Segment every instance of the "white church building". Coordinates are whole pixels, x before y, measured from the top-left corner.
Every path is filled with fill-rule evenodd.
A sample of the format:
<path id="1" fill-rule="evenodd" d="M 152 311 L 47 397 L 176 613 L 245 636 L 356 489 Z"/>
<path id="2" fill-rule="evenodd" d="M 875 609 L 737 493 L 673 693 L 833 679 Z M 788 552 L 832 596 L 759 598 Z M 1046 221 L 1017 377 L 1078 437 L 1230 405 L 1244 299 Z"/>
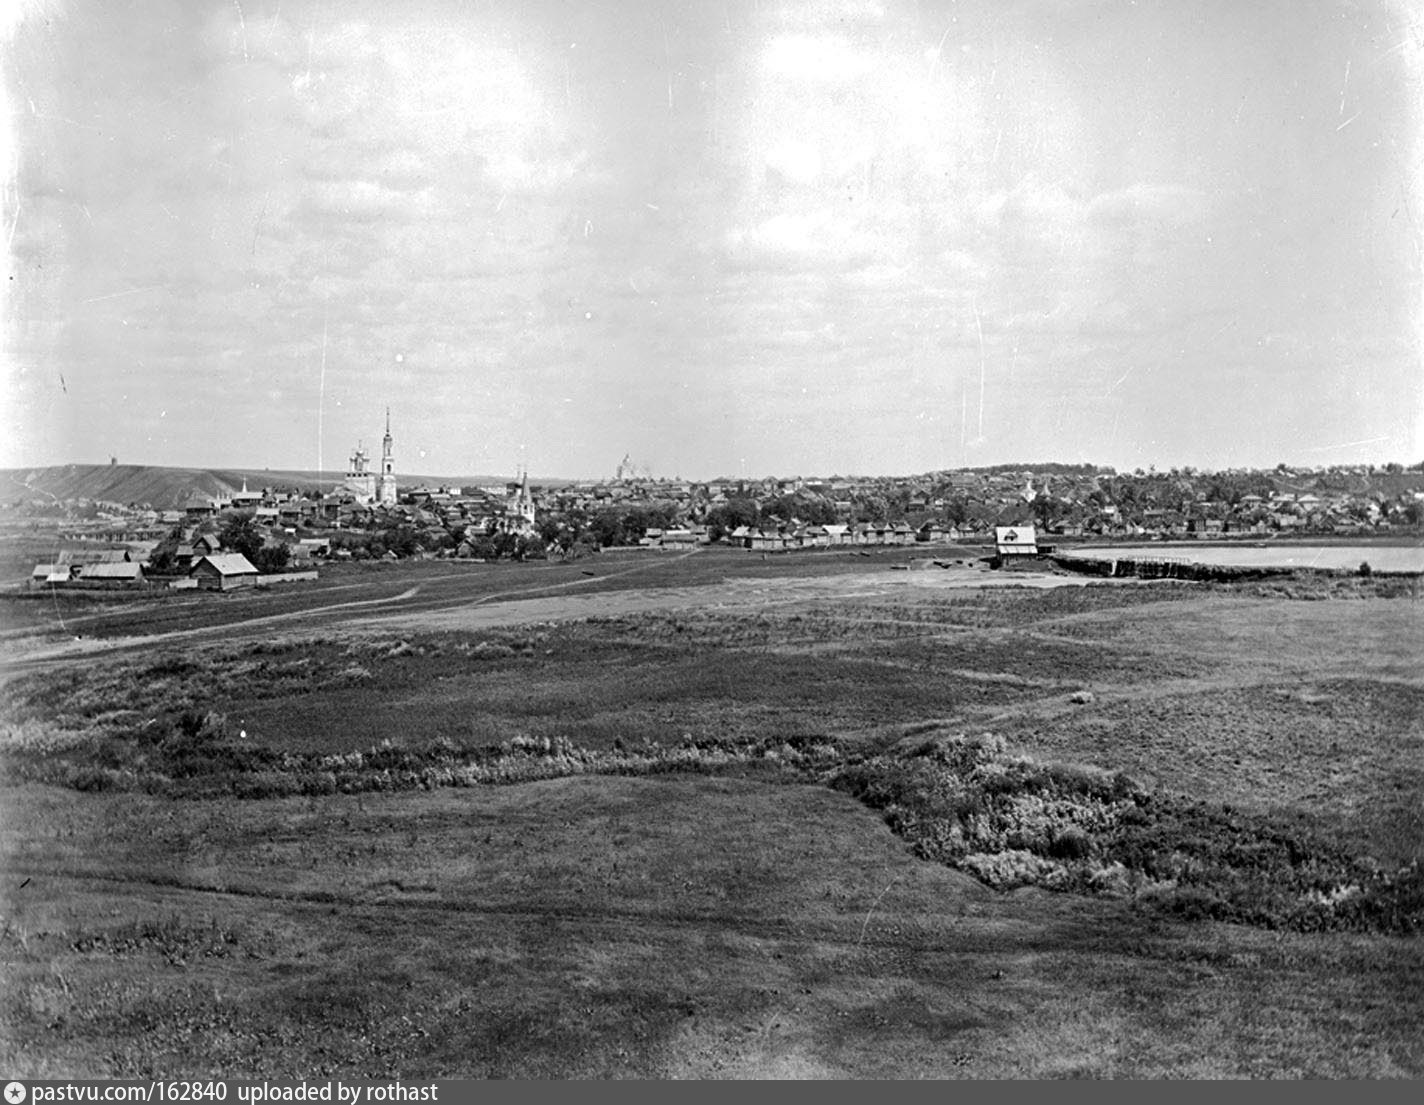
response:
<path id="1" fill-rule="evenodd" d="M 363 504 L 395 505 L 397 498 L 397 481 L 394 473 L 393 450 L 393 440 L 390 428 L 390 412 L 387 408 L 385 433 L 382 442 L 382 449 L 378 471 L 371 471 L 369 458 L 359 443 L 350 460 L 346 476 L 341 489 Z"/>

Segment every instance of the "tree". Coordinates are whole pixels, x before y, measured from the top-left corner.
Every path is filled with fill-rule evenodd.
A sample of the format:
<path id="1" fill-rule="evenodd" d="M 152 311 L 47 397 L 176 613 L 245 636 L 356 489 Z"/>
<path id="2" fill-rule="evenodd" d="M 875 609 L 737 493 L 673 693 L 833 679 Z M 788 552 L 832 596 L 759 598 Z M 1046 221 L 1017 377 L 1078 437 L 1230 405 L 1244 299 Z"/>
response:
<path id="1" fill-rule="evenodd" d="M 418 531 L 406 523 L 395 523 L 386 525 L 379 533 L 379 539 L 384 546 L 382 553 L 386 550 L 394 551 L 400 557 L 409 557 L 414 555 L 421 549 Z"/>
<path id="2" fill-rule="evenodd" d="M 705 519 L 708 526 L 717 526 L 728 532 L 744 525 L 750 527 L 757 525 L 760 517 L 760 513 L 757 503 L 752 499 L 744 497 L 730 498 L 726 503 L 712 509 Z"/>
<path id="3" fill-rule="evenodd" d="M 658 505 L 634 506 L 625 512 L 621 522 L 624 535 L 624 543 L 634 544 L 645 536 L 648 529 L 653 528 L 665 529 L 670 527 L 674 518 L 674 511 L 670 506 Z"/>
<path id="4" fill-rule="evenodd" d="M 217 533 L 223 547 L 241 554 L 254 564 L 258 553 L 263 547 L 264 539 L 257 527 L 253 515 L 249 513 L 241 513 L 230 516 Z"/>
<path id="5" fill-rule="evenodd" d="M 155 574 L 170 574 L 177 570 L 176 552 L 183 539 L 184 533 L 182 526 L 175 526 L 155 547 L 149 555 L 149 569 Z"/>
<path id="6" fill-rule="evenodd" d="M 885 496 L 871 492 L 860 495 L 853 500 L 858 519 L 862 521 L 879 522 L 883 523 L 889 520 L 889 504 Z"/>
<path id="7" fill-rule="evenodd" d="M 566 551 L 573 543 L 574 535 L 570 527 L 564 521 L 552 516 L 546 516 L 538 521 L 536 528 L 541 538 L 546 545 L 556 545 L 562 550 Z"/>
<path id="8" fill-rule="evenodd" d="M 833 505 L 822 497 L 795 493 L 777 497 L 760 507 L 761 517 L 773 517 L 786 522 L 797 520 L 813 525 L 824 525 L 833 523 L 837 520 Z"/>
<path id="9" fill-rule="evenodd" d="M 1066 514 L 1066 504 L 1044 493 L 1039 493 L 1031 503 L 1031 508 L 1036 522 L 1040 529 L 1048 530 Z"/>
<path id="10" fill-rule="evenodd" d="M 279 572 L 285 569 L 290 559 L 290 547 L 284 544 L 279 544 L 274 546 L 258 549 L 254 556 L 249 558 L 258 571 L 265 574 Z"/>
<path id="11" fill-rule="evenodd" d="M 627 536 L 622 514 L 615 508 L 607 508 L 597 512 L 590 518 L 590 531 L 603 548 L 627 544 Z"/>

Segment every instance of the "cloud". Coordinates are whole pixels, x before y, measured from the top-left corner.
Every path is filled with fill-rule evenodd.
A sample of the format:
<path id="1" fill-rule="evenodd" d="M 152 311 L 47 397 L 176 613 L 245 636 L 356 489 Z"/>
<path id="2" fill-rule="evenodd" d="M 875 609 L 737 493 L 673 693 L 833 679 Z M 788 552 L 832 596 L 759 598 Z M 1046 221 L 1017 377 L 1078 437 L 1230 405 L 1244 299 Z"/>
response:
<path id="1" fill-rule="evenodd" d="M 771 40 L 763 57 L 763 63 L 769 72 L 778 77 L 799 81 L 832 84 L 847 82 L 865 75 L 875 63 L 873 57 L 855 48 L 843 37 L 823 33 L 815 35 L 801 34 L 780 35 Z"/>
<path id="2" fill-rule="evenodd" d="M 1085 213 L 1085 205 L 1058 182 L 1041 181 L 1033 174 L 1028 174 L 1010 190 L 1004 190 L 983 197 L 975 206 L 975 216 L 980 226 L 991 232 L 1007 231 L 1045 237 L 1058 237 L 1076 230 L 1082 223 Z"/>
<path id="3" fill-rule="evenodd" d="M 538 89 L 531 66 L 515 50 L 478 25 L 421 21 L 420 13 L 375 25 L 357 20 L 301 25 L 281 14 L 248 24 L 235 9 L 215 11 L 204 36 L 215 69 L 268 65 L 282 74 L 291 111 L 308 133 L 329 143 L 325 152 L 347 168 L 324 171 L 333 177 L 359 177 L 393 190 L 420 190 L 435 177 L 464 171 L 502 190 L 545 191 L 565 186 L 583 171 L 587 158 L 560 112 Z M 399 134 L 403 145 L 376 163 L 356 167 L 349 164 L 356 151 Z"/>
<path id="4" fill-rule="evenodd" d="M 1206 195 L 1200 190 L 1172 184 L 1150 184 L 1139 182 L 1125 188 L 1103 193 L 1095 197 L 1088 206 L 1086 213 L 1088 219 L 1099 224 L 1114 225 L 1153 223 L 1182 225 L 1199 220 L 1206 214 Z"/>
<path id="5" fill-rule="evenodd" d="M 794 0 L 768 9 L 767 14 L 770 24 L 784 28 L 802 27 L 822 30 L 828 27 L 881 23 L 886 15 L 885 5 L 876 0 Z"/>
<path id="6" fill-rule="evenodd" d="M 383 140 L 370 142 L 329 142 L 322 145 L 320 154 L 305 166 L 305 174 L 309 180 L 326 181 L 362 180 L 392 192 L 420 192 L 432 186 L 437 175 L 426 154 L 410 147 Z"/>

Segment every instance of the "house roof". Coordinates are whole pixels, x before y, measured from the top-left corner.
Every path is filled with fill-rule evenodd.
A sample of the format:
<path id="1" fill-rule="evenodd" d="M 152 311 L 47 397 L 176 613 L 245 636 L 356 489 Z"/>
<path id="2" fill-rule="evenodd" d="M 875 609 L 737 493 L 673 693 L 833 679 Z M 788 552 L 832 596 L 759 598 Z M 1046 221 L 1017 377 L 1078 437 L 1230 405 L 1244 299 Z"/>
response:
<path id="1" fill-rule="evenodd" d="M 1033 526 L 995 526 L 995 541 L 997 546 L 1012 548 L 1036 548 L 1036 534 Z"/>
<path id="2" fill-rule="evenodd" d="M 141 563 L 125 562 L 104 562 L 85 565 L 80 572 L 80 578 L 87 580 L 100 579 L 123 580 L 136 580 L 142 578 L 142 567 Z"/>
<path id="3" fill-rule="evenodd" d="M 241 553 L 229 553 L 227 554 L 211 554 L 203 556 L 194 564 L 192 572 L 196 572 L 205 563 L 217 570 L 223 576 L 251 574 L 258 574 L 258 570 Z"/>
<path id="4" fill-rule="evenodd" d="M 79 565 L 122 562 L 130 559 L 127 550 L 66 550 L 59 553 L 56 563 L 63 565 Z"/>

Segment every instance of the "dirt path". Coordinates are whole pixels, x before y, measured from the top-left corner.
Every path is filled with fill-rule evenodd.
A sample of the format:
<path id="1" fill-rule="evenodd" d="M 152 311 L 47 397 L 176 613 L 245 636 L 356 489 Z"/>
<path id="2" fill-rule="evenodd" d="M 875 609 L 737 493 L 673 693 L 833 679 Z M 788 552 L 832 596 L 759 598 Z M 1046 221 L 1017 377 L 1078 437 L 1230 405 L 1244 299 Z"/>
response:
<path id="1" fill-rule="evenodd" d="M 619 591 L 588 595 L 566 595 L 476 603 L 439 610 L 401 611 L 364 618 L 360 628 L 374 631 L 407 630 L 466 630 L 540 622 L 563 621 L 670 610 L 699 608 L 730 612 L 750 611 L 819 601 L 888 596 L 922 590 L 952 590 L 1019 586 L 1037 588 L 1086 585 L 1088 578 L 1018 573 L 1008 577 L 981 571 L 893 572 L 882 570 L 855 574 L 787 579 L 747 578 L 679 588 L 663 588 L 653 591 Z"/>
<path id="2" fill-rule="evenodd" d="M 616 571 L 554 583 L 543 583 L 472 597 L 429 594 L 449 584 L 465 582 L 461 576 L 451 576 L 423 581 L 396 595 L 335 603 L 319 607 L 240 619 L 218 625 L 117 638 L 76 638 L 24 653 L 4 664 L 10 669 L 118 653 L 180 642 L 201 643 L 247 639 L 295 624 L 312 633 L 335 628 L 384 624 L 386 620 L 369 612 L 393 604 L 420 605 L 421 610 L 395 616 L 428 628 L 436 626 L 430 612 L 461 611 L 487 606 L 498 612 L 507 605 L 519 610 L 526 601 L 518 596 L 542 595 L 605 583 L 697 554 L 690 551 L 670 560 L 641 563 Z M 536 620 L 550 620 L 554 615 L 509 618 L 498 614 L 477 624 L 501 625 Z M 608 599 L 637 595 L 639 591 L 609 593 Z M 537 601 L 556 605 L 570 600 L 551 597 Z"/>
<path id="3" fill-rule="evenodd" d="M 673 559 L 643 562 L 615 571 L 553 583 L 541 583 L 475 596 L 440 593 L 463 577 L 451 576 L 423 581 L 394 596 L 340 602 L 314 608 L 239 619 L 224 624 L 117 638 L 75 638 L 21 653 L 5 663 L 10 670 L 185 643 L 195 645 L 253 639 L 277 633 L 300 636 L 341 632 L 398 632 L 467 630 L 541 622 L 580 620 L 677 609 L 704 608 L 737 612 L 820 601 L 885 596 L 915 592 L 1000 587 L 1048 588 L 1085 585 L 1096 581 L 1083 577 L 1018 572 L 1003 575 L 978 569 L 897 571 L 882 569 L 844 575 L 783 578 L 742 578 L 682 587 L 596 591 L 610 580 L 620 579 L 699 554 L 690 551 Z"/>

